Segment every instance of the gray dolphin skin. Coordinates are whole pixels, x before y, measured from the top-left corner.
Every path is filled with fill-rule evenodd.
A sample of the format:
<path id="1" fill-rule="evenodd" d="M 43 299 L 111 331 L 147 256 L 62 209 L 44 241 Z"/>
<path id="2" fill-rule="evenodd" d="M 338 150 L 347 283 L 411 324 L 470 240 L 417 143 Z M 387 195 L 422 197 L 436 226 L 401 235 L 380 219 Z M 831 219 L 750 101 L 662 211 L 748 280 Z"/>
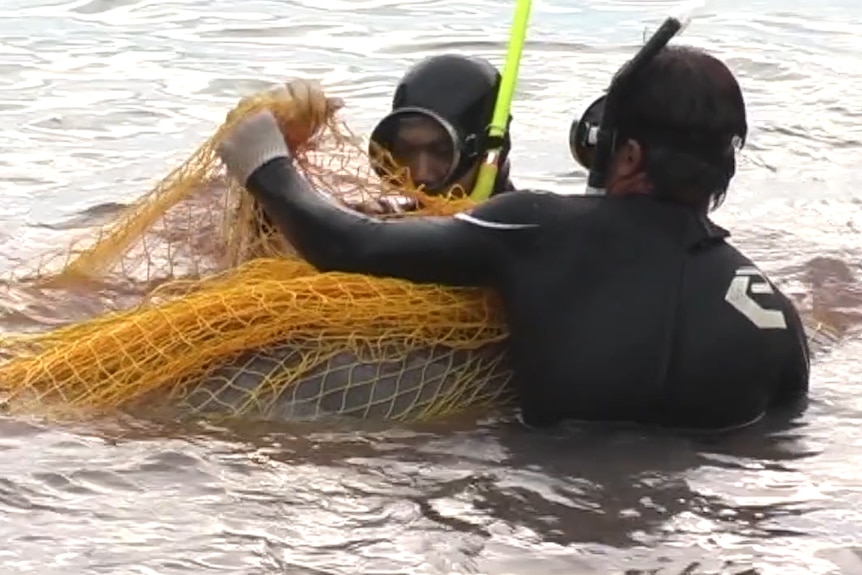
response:
<path id="1" fill-rule="evenodd" d="M 291 382 L 286 379 L 307 356 L 313 341 L 305 346 L 289 344 L 243 354 L 215 367 L 201 381 L 188 383 L 180 394 L 171 396 L 172 408 L 197 414 L 230 415 L 264 421 L 292 421 L 314 419 L 327 416 L 345 416 L 376 420 L 394 419 L 409 420 L 428 418 L 441 411 L 450 412 L 472 406 L 503 406 L 512 401 L 511 371 L 507 362 L 504 344 L 489 345 L 475 350 L 457 350 L 443 346 L 416 349 L 397 357 L 393 354 L 384 360 L 370 360 L 352 352 L 339 353 L 303 371 L 299 378 Z M 836 335 L 818 326 L 806 325 L 813 358 L 826 353 L 839 341 Z"/>

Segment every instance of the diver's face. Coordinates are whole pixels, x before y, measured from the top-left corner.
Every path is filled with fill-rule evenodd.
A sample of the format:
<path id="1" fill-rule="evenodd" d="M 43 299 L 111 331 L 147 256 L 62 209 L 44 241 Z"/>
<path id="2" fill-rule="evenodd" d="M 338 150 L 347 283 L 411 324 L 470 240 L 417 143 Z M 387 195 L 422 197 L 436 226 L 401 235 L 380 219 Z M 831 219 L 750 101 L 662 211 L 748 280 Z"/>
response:
<path id="1" fill-rule="evenodd" d="M 425 185 L 429 192 L 440 192 L 441 184 L 445 183 L 454 166 L 456 155 L 451 135 L 434 120 L 424 117 L 401 118 L 391 149 L 392 155 L 398 164 L 409 169 L 411 179 L 415 185 Z"/>

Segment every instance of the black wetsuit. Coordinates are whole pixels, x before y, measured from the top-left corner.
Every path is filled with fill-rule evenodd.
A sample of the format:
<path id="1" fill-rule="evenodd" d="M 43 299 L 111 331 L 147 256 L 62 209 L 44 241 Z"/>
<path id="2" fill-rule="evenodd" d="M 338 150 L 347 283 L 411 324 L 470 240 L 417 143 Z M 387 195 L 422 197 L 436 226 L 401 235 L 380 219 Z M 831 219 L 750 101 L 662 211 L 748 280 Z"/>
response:
<path id="1" fill-rule="evenodd" d="M 632 422 L 684 428 L 714 429 L 741 426 L 757 420 L 769 407 L 805 398 L 808 387 L 808 345 L 798 314 L 791 302 L 760 274 L 749 259 L 724 241 L 728 233 L 691 209 L 660 202 L 648 196 L 616 197 L 564 196 L 546 192 L 514 191 L 496 196 L 467 213 L 446 217 L 379 221 L 343 207 L 312 190 L 287 159 L 275 159 L 253 173 L 246 185 L 299 252 L 316 268 L 397 277 L 417 282 L 494 288 L 501 294 L 510 330 L 510 353 L 523 420 L 530 425 L 550 425 L 565 419 Z"/>

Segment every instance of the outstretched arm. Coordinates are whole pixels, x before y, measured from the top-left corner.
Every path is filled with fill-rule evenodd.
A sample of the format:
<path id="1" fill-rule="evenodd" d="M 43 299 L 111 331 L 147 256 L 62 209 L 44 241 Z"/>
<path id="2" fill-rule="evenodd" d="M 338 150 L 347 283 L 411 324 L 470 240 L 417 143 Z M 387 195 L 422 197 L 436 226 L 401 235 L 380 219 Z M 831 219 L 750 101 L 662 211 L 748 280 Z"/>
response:
<path id="1" fill-rule="evenodd" d="M 249 176 L 245 186 L 258 200 L 278 228 L 310 263 L 321 270 L 353 272 L 402 278 L 417 282 L 462 286 L 485 286 L 493 284 L 514 236 L 527 234 L 538 226 L 530 221 L 513 221 L 513 217 L 523 215 L 518 207 L 531 200 L 508 195 L 491 200 L 469 213 L 458 214 L 453 217 L 413 217 L 394 220 L 380 220 L 346 208 L 316 192 L 295 168 L 286 156 L 268 161 Z"/>
<path id="2" fill-rule="evenodd" d="M 489 286 L 494 284 L 508 261 L 513 243 L 522 245 L 539 227 L 535 219 L 538 197 L 527 192 L 514 192 L 495 197 L 470 212 L 450 217 L 413 217 L 396 220 L 379 220 L 350 210 L 315 191 L 294 167 L 275 118 L 266 110 L 241 120 L 218 148 L 218 152 L 233 177 L 242 182 L 261 204 L 269 217 L 297 250 L 313 265 L 321 270 L 350 272 L 401 278 L 417 282 L 462 286 Z"/>

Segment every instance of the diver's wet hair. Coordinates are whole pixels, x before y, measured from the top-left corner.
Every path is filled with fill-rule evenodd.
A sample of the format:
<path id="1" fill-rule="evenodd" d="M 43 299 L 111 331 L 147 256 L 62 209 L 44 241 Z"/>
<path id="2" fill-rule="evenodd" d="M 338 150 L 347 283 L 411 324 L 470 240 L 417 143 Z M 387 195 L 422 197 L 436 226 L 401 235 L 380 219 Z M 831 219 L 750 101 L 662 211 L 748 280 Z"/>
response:
<path id="1" fill-rule="evenodd" d="M 631 83 L 620 104 L 618 144 L 633 139 L 641 144 L 644 154 L 645 170 L 660 197 L 708 209 L 717 207 L 723 200 L 736 168 L 735 151 L 744 144 L 748 129 L 744 99 L 739 84 L 725 64 L 701 50 L 685 46 L 668 46 L 661 51 Z"/>

